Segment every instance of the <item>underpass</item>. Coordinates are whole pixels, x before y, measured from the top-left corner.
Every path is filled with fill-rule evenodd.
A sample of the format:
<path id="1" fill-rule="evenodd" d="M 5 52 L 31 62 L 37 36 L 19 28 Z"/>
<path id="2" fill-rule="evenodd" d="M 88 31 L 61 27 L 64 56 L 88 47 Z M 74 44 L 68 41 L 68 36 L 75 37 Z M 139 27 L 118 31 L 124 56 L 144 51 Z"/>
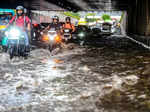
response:
<path id="1" fill-rule="evenodd" d="M 115 0 L 77 0 L 70 1 L 68 0 L 60 1 L 62 0 L 40 1 L 24 1 L 17 2 L 13 0 L 9 2 L 15 7 L 16 4 L 24 4 L 26 7 L 35 11 L 49 11 L 49 12 L 58 10 L 61 11 L 72 11 L 76 12 L 80 11 L 91 12 L 95 11 L 102 12 L 121 11 L 125 11 L 127 15 L 123 19 L 121 26 L 121 30 L 120 34 L 115 34 L 107 36 L 89 36 L 86 41 L 86 45 L 80 45 L 77 43 L 72 42 L 67 44 L 60 49 L 58 47 L 51 53 L 46 49 L 39 45 L 38 45 L 31 51 L 29 56 L 26 60 L 21 57 L 16 57 L 10 61 L 8 54 L 1 51 L 0 68 L 0 112 L 149 112 L 150 108 L 149 107 L 149 94 L 150 90 L 149 85 L 149 63 L 150 59 L 148 38 L 149 32 L 148 28 L 149 18 L 148 11 L 149 6 L 144 7 L 150 1 L 146 0 L 142 2 L 138 0 L 132 1 L 125 1 L 123 2 Z M 4 6 L 8 8 L 7 1 Z M 142 10 L 140 10 L 139 6 L 143 6 Z M 136 13 L 138 9 L 139 13 Z"/>

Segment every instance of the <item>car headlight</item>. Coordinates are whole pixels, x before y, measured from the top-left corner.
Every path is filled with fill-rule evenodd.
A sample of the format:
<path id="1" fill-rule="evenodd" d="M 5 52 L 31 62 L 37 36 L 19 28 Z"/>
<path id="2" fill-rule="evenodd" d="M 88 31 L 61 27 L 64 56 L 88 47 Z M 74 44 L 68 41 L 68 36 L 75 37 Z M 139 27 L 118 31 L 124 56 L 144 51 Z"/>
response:
<path id="1" fill-rule="evenodd" d="M 34 31 L 33 36 L 34 37 L 36 37 L 36 33 Z"/>
<path id="2" fill-rule="evenodd" d="M 84 37 L 86 35 L 83 33 L 84 32 L 78 34 L 79 37 Z"/>

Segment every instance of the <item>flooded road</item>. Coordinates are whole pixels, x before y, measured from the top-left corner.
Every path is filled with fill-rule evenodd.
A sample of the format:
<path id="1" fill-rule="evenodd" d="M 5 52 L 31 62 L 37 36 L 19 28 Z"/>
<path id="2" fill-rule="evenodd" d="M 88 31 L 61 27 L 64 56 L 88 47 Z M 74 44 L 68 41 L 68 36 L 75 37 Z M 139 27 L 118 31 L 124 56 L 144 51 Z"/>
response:
<path id="1" fill-rule="evenodd" d="M 79 46 L 75 44 L 68 44 L 69 47 L 61 50 L 55 55 L 51 55 L 48 50 L 40 49 L 36 49 L 31 52 L 30 57 L 26 60 L 16 58 L 12 60 L 9 60 L 9 56 L 7 54 L 1 53 L 0 74 L 0 112 L 149 112 L 150 110 L 150 78 L 148 77 L 150 73 L 149 66 L 150 68 L 150 53 L 143 48 L 139 46 L 127 39 L 123 39 L 117 38 L 113 39 L 111 38 L 107 38 L 100 42 L 99 46 L 92 46 L 96 43 L 86 46 Z"/>

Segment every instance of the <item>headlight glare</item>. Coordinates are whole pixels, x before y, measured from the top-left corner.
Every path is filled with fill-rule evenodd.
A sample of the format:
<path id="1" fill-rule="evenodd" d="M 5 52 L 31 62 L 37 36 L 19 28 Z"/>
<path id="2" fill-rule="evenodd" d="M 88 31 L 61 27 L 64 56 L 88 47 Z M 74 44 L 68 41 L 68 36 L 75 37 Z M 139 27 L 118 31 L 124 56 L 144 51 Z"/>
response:
<path id="1" fill-rule="evenodd" d="M 21 34 L 19 30 L 18 29 L 12 28 L 12 30 L 11 28 L 9 32 L 10 36 L 16 37 L 19 37 Z"/>
<path id="2" fill-rule="evenodd" d="M 84 37 L 86 35 L 83 33 L 79 33 L 78 36 L 80 37 Z"/>

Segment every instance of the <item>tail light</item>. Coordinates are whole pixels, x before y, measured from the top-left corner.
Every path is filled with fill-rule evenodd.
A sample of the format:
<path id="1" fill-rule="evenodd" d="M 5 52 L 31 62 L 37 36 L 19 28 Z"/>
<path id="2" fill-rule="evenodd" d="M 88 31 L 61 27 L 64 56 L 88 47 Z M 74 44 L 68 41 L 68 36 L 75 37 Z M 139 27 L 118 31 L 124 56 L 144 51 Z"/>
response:
<path id="1" fill-rule="evenodd" d="M 34 27 L 37 27 L 39 25 L 37 24 L 33 24 Z"/>

